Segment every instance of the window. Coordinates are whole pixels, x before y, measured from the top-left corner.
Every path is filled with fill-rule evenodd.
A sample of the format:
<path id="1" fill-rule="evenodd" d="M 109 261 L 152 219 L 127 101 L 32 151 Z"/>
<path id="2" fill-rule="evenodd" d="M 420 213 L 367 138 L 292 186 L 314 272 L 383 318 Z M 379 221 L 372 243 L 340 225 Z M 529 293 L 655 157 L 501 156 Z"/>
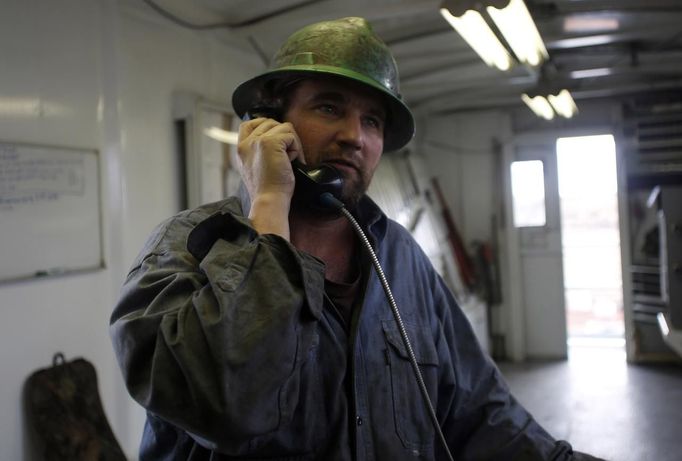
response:
<path id="1" fill-rule="evenodd" d="M 531 227 L 542 226 L 546 225 L 545 202 L 544 175 L 543 162 L 539 160 L 533 160 L 529 161 L 516 161 L 511 164 L 511 178 L 513 209 L 513 219 L 515 227 Z"/>

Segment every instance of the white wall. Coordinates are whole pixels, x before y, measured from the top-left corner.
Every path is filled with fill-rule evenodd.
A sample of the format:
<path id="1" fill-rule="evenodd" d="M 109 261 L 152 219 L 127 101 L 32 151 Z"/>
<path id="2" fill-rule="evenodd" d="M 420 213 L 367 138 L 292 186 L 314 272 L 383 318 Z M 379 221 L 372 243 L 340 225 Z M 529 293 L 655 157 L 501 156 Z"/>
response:
<path id="1" fill-rule="evenodd" d="M 501 151 L 495 148 L 495 143 L 504 144 L 512 135 L 512 118 L 504 111 L 481 111 L 427 118 L 420 127 L 419 150 L 426 158 L 431 174 L 438 179 L 458 230 L 471 255 L 473 240 L 493 242 L 498 233 L 494 231 L 491 219 L 494 214 L 498 220 L 498 231 L 502 218 L 502 185 L 500 178 Z M 487 339 L 487 317 L 484 302 L 472 298 L 469 302 L 463 302 L 463 306 L 479 337 Z M 504 329 L 507 321 L 499 315 L 505 308 L 494 308 L 491 320 L 496 331 Z M 503 265 L 505 254 L 501 238 L 499 244 L 499 264 Z"/>
<path id="2" fill-rule="evenodd" d="M 4 370 L 0 396 L 0 460 L 42 459 L 31 446 L 22 408 L 22 389 L 25 378 L 34 370 L 49 365 L 54 352 L 63 351 L 68 358 L 82 356 L 94 363 L 98 373 L 100 393 L 110 421 L 129 458 L 135 459 L 143 421 L 142 414 L 126 394 L 111 349 L 108 333 L 108 318 L 125 272 L 154 224 L 177 211 L 180 203 L 176 180 L 179 173 L 173 146 L 171 96 L 174 90 L 195 91 L 210 99 L 227 102 L 235 85 L 262 68 L 254 57 L 227 45 L 217 35 L 191 32 L 169 24 L 145 8 L 142 2 L 107 0 L 64 0 L 56 3 L 37 0 L 3 0 L 0 18 L 0 140 L 99 149 L 101 158 L 105 248 L 107 269 L 86 274 L 0 285 L 0 307 L 3 317 L 0 327 L 0 369 Z"/>
<path id="3" fill-rule="evenodd" d="M 438 178 L 460 232 L 471 239 L 475 238 L 489 240 L 491 236 L 490 216 L 495 211 L 496 197 L 500 197 L 498 190 L 501 186 L 496 179 L 496 158 L 494 148 L 494 139 L 503 143 L 511 137 L 511 117 L 500 111 L 486 111 L 429 118 L 422 128 L 425 132 L 422 139 L 422 147 L 432 171 Z"/>

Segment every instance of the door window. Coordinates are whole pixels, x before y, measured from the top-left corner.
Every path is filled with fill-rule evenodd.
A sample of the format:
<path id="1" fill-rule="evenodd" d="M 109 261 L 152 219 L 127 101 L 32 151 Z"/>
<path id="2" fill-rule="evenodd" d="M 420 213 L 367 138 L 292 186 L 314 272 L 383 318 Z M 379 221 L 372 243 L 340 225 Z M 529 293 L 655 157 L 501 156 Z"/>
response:
<path id="1" fill-rule="evenodd" d="M 539 160 L 530 160 L 528 161 L 516 161 L 511 163 L 511 177 L 513 212 L 513 221 L 515 227 L 536 227 L 546 225 L 545 200 L 544 173 L 543 162 Z"/>

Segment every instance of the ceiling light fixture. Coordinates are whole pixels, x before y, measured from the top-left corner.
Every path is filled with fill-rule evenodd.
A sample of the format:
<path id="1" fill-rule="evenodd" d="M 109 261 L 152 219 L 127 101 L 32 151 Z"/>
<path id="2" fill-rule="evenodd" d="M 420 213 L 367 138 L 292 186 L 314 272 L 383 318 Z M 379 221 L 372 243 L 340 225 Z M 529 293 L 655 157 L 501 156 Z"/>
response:
<path id="1" fill-rule="evenodd" d="M 539 117 L 543 118 L 547 120 L 552 120 L 554 117 L 554 111 L 552 107 L 548 101 L 545 97 L 539 95 L 534 97 L 530 97 L 529 95 L 524 93 L 521 97 L 522 99 L 533 112 Z"/>
<path id="2" fill-rule="evenodd" d="M 489 66 L 494 66 L 501 70 L 506 71 L 511 67 L 512 60 L 506 49 L 498 39 L 482 17 L 480 13 L 474 10 L 467 10 L 464 14 L 459 17 L 453 16 L 447 8 L 441 8 L 440 11 L 445 20 L 452 26 L 483 60 Z"/>
<path id="3" fill-rule="evenodd" d="M 487 11 L 519 60 L 532 66 L 537 66 L 548 58 L 548 53 L 535 24 L 523 0 L 509 0 L 508 6 L 499 9 L 489 5 L 486 9 Z"/>
<path id="4" fill-rule="evenodd" d="M 569 73 L 571 79 L 577 79 L 592 78 L 612 75 L 614 71 L 610 68 L 595 68 L 591 69 L 587 69 L 572 71 Z"/>
<path id="5" fill-rule="evenodd" d="M 540 65 L 548 56 L 546 48 L 523 0 L 444 0 L 440 9 L 441 14 L 464 39 L 481 57 L 490 66 L 494 66 L 502 70 L 508 70 L 512 64 L 511 56 L 504 44 L 498 39 L 496 34 L 490 27 L 481 13 L 487 13 L 490 22 L 494 24 L 497 29 L 520 62 L 534 67 Z"/>
<path id="6" fill-rule="evenodd" d="M 590 33 L 600 31 L 614 31 L 620 28 L 619 20 L 615 17 L 606 17 L 601 14 L 578 14 L 564 18 L 563 27 L 564 32 L 575 33 Z"/>
<path id="7" fill-rule="evenodd" d="M 569 91 L 563 88 L 557 95 L 550 94 L 547 99 L 556 113 L 566 118 L 570 118 L 578 112 L 577 107 Z"/>
<path id="8" fill-rule="evenodd" d="M 572 118 L 578 111 L 577 107 L 570 93 L 567 89 L 563 89 L 555 94 L 548 94 L 546 97 L 540 94 L 532 97 L 525 93 L 520 97 L 526 104 L 537 116 L 548 120 L 552 120 L 556 114 L 566 118 Z"/>

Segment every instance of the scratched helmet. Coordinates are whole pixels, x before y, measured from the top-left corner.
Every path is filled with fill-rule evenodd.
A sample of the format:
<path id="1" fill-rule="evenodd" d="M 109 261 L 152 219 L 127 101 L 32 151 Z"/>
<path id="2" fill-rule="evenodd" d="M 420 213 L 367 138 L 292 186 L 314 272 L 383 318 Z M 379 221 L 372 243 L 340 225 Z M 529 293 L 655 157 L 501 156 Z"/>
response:
<path id="1" fill-rule="evenodd" d="M 272 65 L 268 71 L 243 83 L 237 87 L 232 96 L 233 108 L 240 118 L 261 101 L 269 98 L 273 88 L 283 88 L 279 83 L 312 76 L 330 75 L 358 82 L 375 90 L 383 97 L 387 111 L 387 118 L 384 133 L 384 150 L 389 151 L 400 149 L 410 141 L 414 134 L 414 119 L 409 109 L 403 101 L 399 91 L 399 79 L 397 65 L 387 46 L 374 33 L 369 23 L 364 18 L 351 17 L 316 23 L 303 28 L 291 35 L 275 55 Z"/>

